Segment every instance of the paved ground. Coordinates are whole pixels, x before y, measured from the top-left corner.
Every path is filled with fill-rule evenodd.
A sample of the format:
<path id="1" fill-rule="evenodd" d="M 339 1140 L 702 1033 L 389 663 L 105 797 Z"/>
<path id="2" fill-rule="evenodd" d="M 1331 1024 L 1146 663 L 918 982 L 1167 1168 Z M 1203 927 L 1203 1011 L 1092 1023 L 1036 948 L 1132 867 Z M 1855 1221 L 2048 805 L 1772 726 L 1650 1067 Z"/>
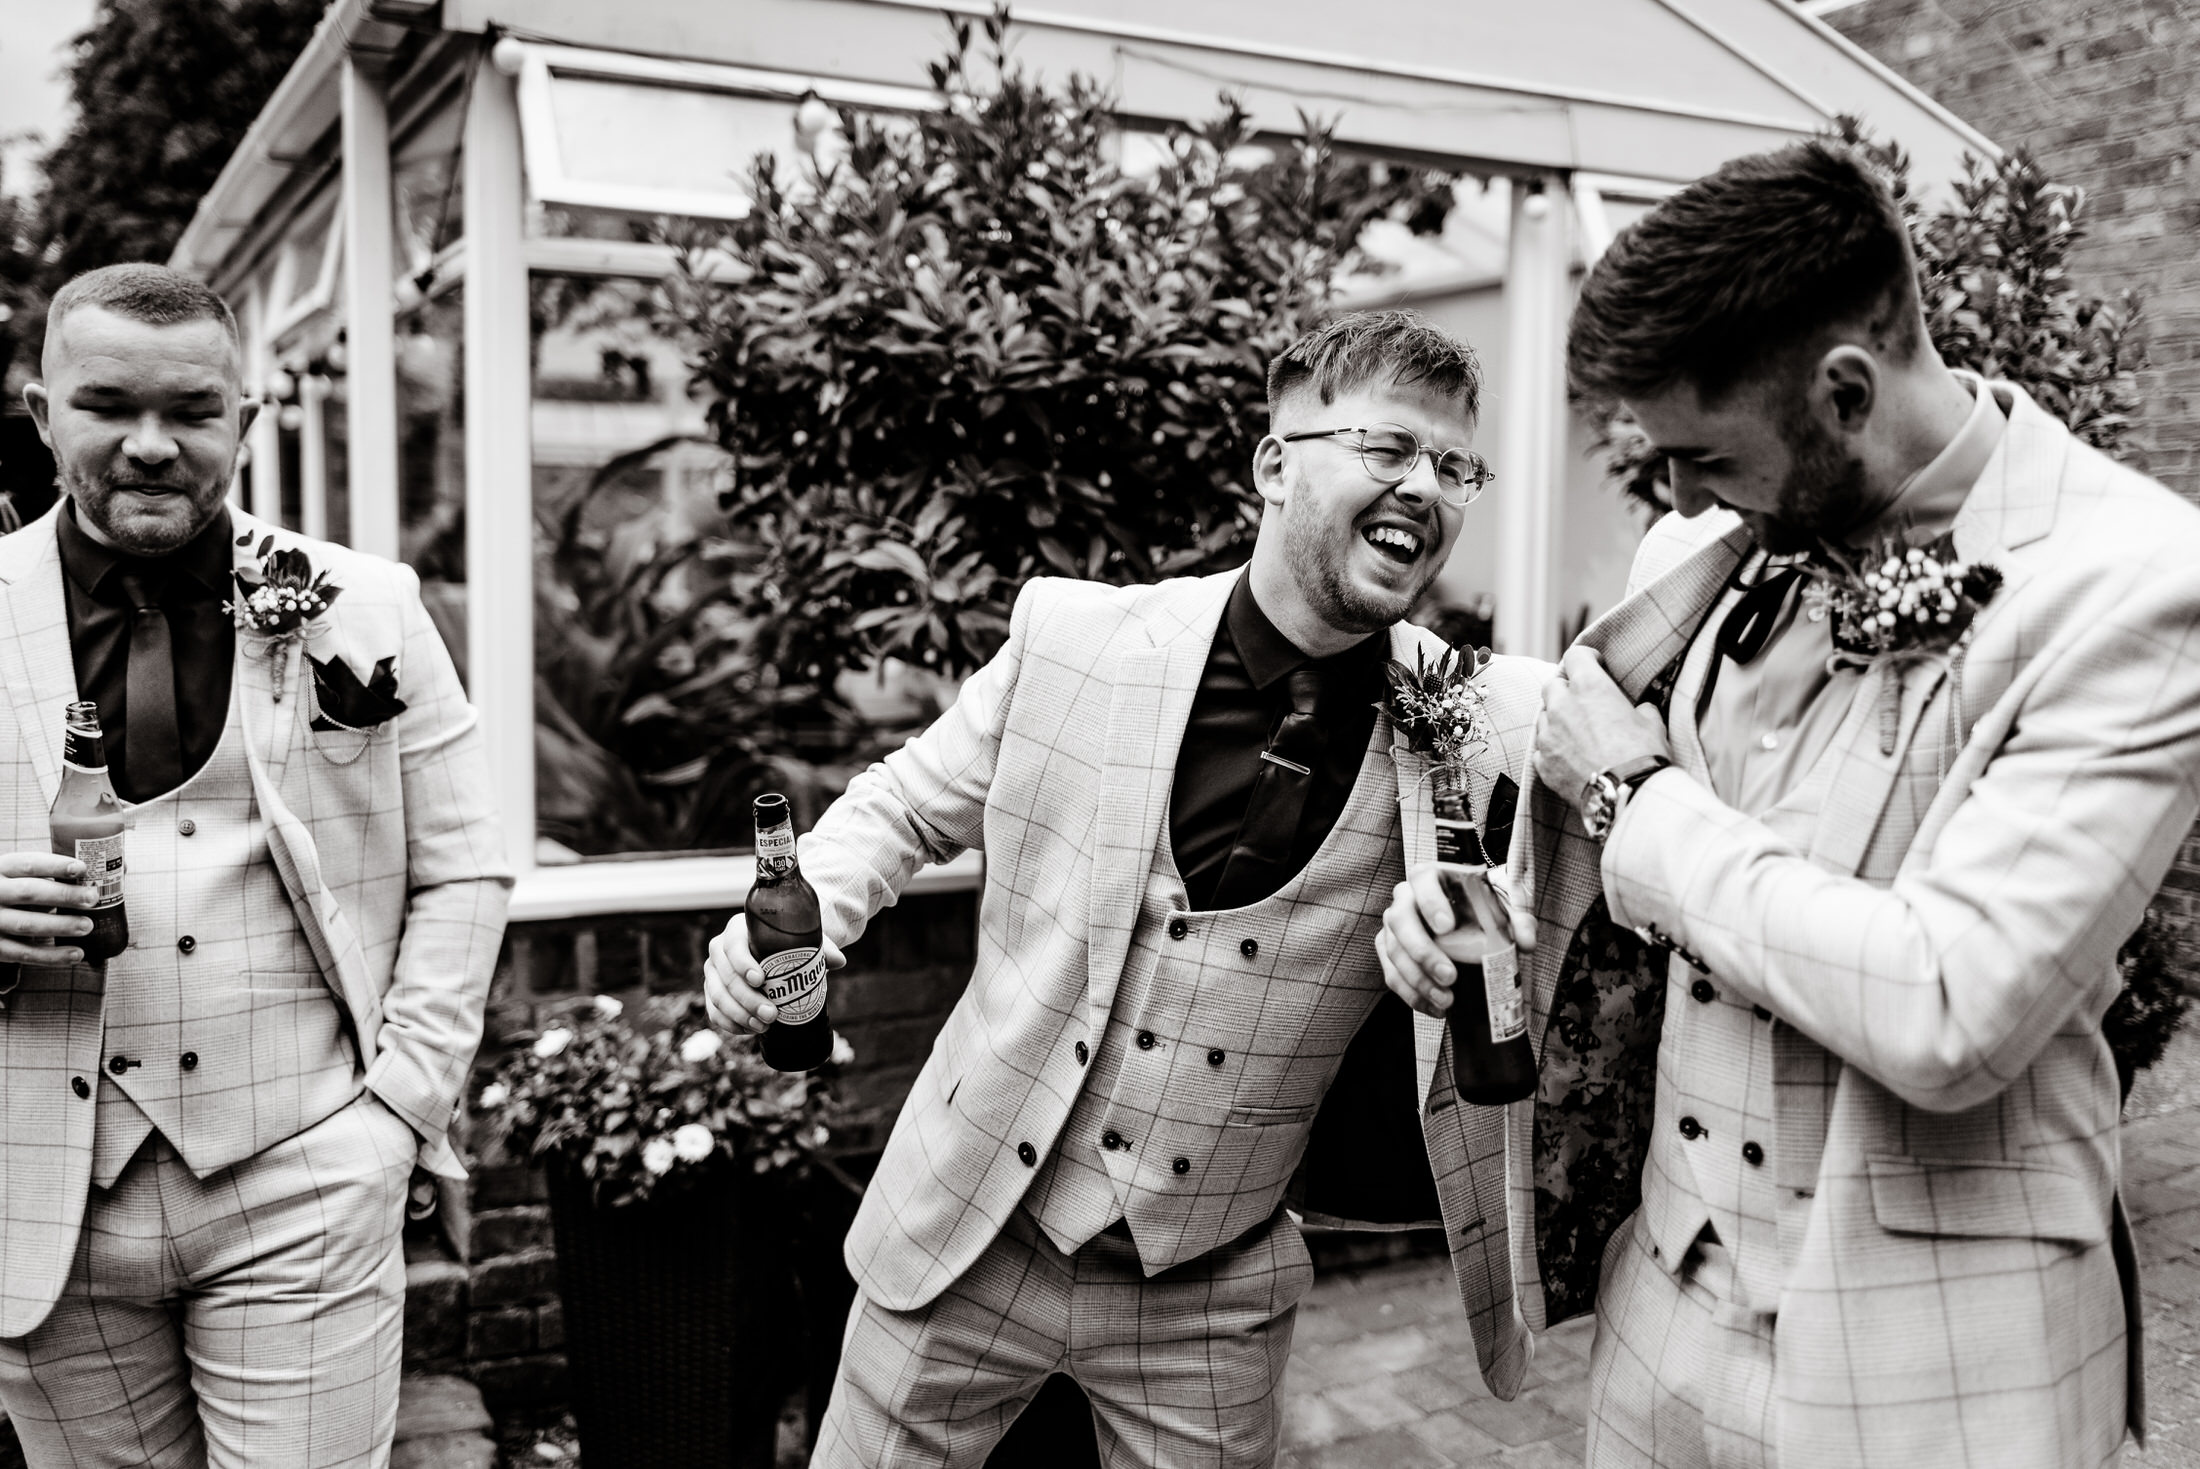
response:
<path id="1" fill-rule="evenodd" d="M 1444 1261 L 1415 1260 L 1323 1277 L 1302 1308 L 1286 1391 L 1288 1469 L 1575 1469 L 1584 1457 L 1583 1410 L 1591 1323 L 1571 1322 L 1543 1338 L 1525 1391 L 1509 1405 L 1490 1398 L 1475 1369 L 1472 1345 Z M 2187 1025 L 2159 1066 L 2142 1075 L 2125 1112 L 2125 1174 L 2145 1285 L 2151 1441 L 2145 1452 L 2126 1452 L 2128 1469 L 2200 1469 L 2200 1025 Z"/>

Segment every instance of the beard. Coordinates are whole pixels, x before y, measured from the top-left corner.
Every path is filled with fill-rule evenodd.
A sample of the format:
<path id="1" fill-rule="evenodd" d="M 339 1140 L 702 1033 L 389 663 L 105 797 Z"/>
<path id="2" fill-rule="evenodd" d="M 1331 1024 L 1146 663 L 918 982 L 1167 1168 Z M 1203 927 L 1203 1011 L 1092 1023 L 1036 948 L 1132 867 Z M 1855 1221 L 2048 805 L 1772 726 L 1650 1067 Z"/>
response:
<path id="1" fill-rule="evenodd" d="M 163 476 L 130 476 L 125 478 L 64 463 L 60 468 L 61 487 L 73 500 L 78 517 L 119 549 L 142 558 L 169 555 L 190 542 L 210 523 L 223 505 L 234 462 L 225 472 L 199 483 Z M 149 500 L 129 493 L 130 484 L 158 485 L 165 493 Z"/>
<path id="2" fill-rule="evenodd" d="M 1346 563 L 1360 534 L 1353 524 L 1340 528 L 1321 520 L 1310 506 L 1309 496 L 1295 494 L 1282 508 L 1283 545 L 1287 564 L 1309 607 L 1328 626 L 1341 632 L 1367 635 L 1388 628 L 1405 616 L 1438 569 L 1432 557 L 1425 574 L 1405 593 L 1375 592 L 1355 584 Z"/>
<path id="3" fill-rule="evenodd" d="M 1838 539 L 1864 518 L 1870 497 L 1863 461 L 1849 454 L 1798 402 L 1783 415 L 1779 435 L 1790 451 L 1791 463 L 1781 488 L 1778 513 L 1754 517 L 1757 539 L 1767 554 L 1796 555 Z"/>

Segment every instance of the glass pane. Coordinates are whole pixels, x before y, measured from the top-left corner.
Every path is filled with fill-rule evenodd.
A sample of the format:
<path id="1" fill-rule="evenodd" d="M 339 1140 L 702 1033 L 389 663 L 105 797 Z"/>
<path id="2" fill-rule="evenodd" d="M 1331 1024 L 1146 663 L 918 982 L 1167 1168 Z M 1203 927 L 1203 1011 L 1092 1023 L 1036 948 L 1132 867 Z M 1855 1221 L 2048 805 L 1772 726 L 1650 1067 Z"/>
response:
<path id="1" fill-rule="evenodd" d="M 551 86 L 551 113 L 561 167 L 568 180 L 708 194 L 743 195 L 753 161 L 759 153 L 771 152 L 785 169 L 801 155 L 794 127 L 796 104 L 789 99 L 748 96 L 561 75 Z"/>
<path id="2" fill-rule="evenodd" d="M 464 676 L 466 652 L 465 595 L 465 430 L 463 384 L 463 291 L 460 287 L 403 313 L 397 318 L 395 345 L 399 442 L 400 557 L 420 575 L 424 602 Z"/>
<path id="3" fill-rule="evenodd" d="M 288 298 L 281 304 L 286 308 L 307 298 L 317 287 L 333 232 L 334 211 L 328 211 L 302 228 L 288 245 L 292 264 L 288 285 Z"/>
<path id="4" fill-rule="evenodd" d="M 392 150 L 392 231 L 395 262 L 401 275 L 416 276 L 430 265 L 437 253 L 458 238 L 463 218 L 462 135 L 460 111 L 454 103 L 441 109 Z"/>
<path id="5" fill-rule="evenodd" d="M 536 727 L 538 860 L 555 861 L 648 851 L 717 851 L 747 849 L 753 835 L 749 801 L 764 789 L 786 791 L 807 824 L 858 769 L 937 712 L 941 691 L 908 672 L 854 679 L 840 693 L 855 716 L 829 714 L 812 696 L 795 703 L 754 655 L 758 622 L 745 610 L 759 582 L 762 553 L 737 539 L 719 506 L 732 471 L 687 392 L 688 373 L 681 345 L 655 330 L 653 283 L 537 273 L 533 280 Z"/>

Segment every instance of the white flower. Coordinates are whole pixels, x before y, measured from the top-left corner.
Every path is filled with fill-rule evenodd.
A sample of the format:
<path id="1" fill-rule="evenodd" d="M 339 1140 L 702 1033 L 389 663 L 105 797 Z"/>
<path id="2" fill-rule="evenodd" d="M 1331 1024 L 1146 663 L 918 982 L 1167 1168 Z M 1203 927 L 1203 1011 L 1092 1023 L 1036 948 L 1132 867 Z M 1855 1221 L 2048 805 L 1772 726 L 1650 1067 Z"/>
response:
<path id="1" fill-rule="evenodd" d="M 554 1027 L 542 1033 L 532 1048 L 535 1056 L 544 1059 L 553 1058 L 563 1053 L 574 1039 L 574 1031 L 561 1027 Z"/>
<path id="2" fill-rule="evenodd" d="M 699 1123 L 688 1123 L 677 1129 L 671 1140 L 671 1146 L 681 1160 L 692 1163 L 700 1162 L 709 1157 L 714 1150 L 717 1141 L 709 1128 Z"/>
<path id="3" fill-rule="evenodd" d="M 826 1126 L 819 1124 L 808 1130 L 804 1135 L 805 1144 L 813 1149 L 820 1149 L 829 1141 L 830 1133 Z"/>
<path id="4" fill-rule="evenodd" d="M 510 1096 L 509 1088 L 499 1081 L 484 1087 L 478 1099 L 478 1105 L 485 1110 L 493 1110 L 501 1108 L 508 1103 Z"/>
<path id="5" fill-rule="evenodd" d="M 844 1035 L 836 1031 L 834 1034 L 832 1047 L 827 1064 L 838 1066 L 847 1065 L 855 1059 L 854 1048 Z"/>
<path id="6" fill-rule="evenodd" d="M 608 1021 L 619 1017 L 623 1012 L 623 1003 L 614 997 L 607 995 L 597 995 L 593 1001 L 595 1015 L 600 1019 Z"/>
<path id="7" fill-rule="evenodd" d="M 699 1064 L 717 1055 L 722 1047 L 722 1039 L 716 1031 L 702 1030 L 691 1035 L 680 1045 L 681 1060 L 690 1064 Z"/>
<path id="8" fill-rule="evenodd" d="M 677 1160 L 675 1144 L 669 1139 L 658 1137 L 650 1140 L 645 1146 L 642 1153 L 642 1165 L 652 1175 L 660 1176 L 669 1171 Z"/>

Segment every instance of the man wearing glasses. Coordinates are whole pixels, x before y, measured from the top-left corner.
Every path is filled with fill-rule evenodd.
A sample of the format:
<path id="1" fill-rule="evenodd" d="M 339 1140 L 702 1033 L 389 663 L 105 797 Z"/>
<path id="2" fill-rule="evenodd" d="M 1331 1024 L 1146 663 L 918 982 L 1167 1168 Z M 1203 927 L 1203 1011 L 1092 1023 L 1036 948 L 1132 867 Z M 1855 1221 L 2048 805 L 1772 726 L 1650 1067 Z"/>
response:
<path id="1" fill-rule="evenodd" d="M 988 854 L 978 965 L 903 1110 L 845 1248 L 861 1289 L 815 1459 L 817 1466 L 978 1464 L 1052 1373 L 1071 1376 L 1089 1396 L 1109 1464 L 1267 1466 L 1279 1452 L 1278 1386 L 1311 1263 L 1285 1200 L 1298 1171 L 1305 1213 L 1445 1226 L 1484 1377 L 1501 1396 L 1516 1391 L 1528 1356 L 1506 1269 L 1502 1113 L 1456 1104 L 1444 1027 L 1385 1000 L 1375 948 L 1382 910 L 1408 864 L 1435 857 L 1424 770 L 1383 712 L 1386 660 L 1441 650 L 1435 638 L 1401 621 L 1443 566 L 1489 473 L 1473 452 L 1480 370 L 1470 349 L 1407 312 L 1355 314 L 1305 336 L 1270 368 L 1271 427 L 1251 466 L 1264 507 L 1252 561 L 1243 571 L 1130 588 L 1036 579 L 1018 596 L 1008 642 L 935 726 L 855 781 L 802 841 L 801 862 L 822 900 L 829 963 L 924 864 L 976 847 Z M 1500 658 L 1483 681 L 1494 737 L 1468 789 L 1479 816 L 1501 774 L 1517 780 L 1546 669 Z M 705 988 L 721 1024 L 758 1032 L 774 1018 L 738 917 L 712 947 Z M 1369 1085 L 1334 1093 L 1341 1067 Z"/>

